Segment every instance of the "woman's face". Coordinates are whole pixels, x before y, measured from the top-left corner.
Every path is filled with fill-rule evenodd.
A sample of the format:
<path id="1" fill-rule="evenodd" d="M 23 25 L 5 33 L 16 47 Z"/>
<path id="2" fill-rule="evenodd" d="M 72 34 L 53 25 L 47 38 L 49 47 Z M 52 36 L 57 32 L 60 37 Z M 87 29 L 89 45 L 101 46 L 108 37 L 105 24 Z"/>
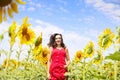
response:
<path id="1" fill-rule="evenodd" d="M 61 37 L 60 35 L 56 35 L 55 37 L 55 41 L 57 45 L 61 45 L 61 40 L 62 42 Z"/>

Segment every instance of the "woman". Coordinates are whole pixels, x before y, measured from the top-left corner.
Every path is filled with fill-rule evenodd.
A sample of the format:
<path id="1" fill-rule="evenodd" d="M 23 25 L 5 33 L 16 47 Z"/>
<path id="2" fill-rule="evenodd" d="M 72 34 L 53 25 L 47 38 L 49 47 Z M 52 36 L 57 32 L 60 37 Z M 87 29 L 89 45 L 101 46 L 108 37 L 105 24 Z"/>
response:
<path id="1" fill-rule="evenodd" d="M 50 54 L 48 56 L 48 76 L 49 80 L 66 80 L 64 75 L 67 70 L 66 69 L 70 62 L 70 59 L 69 55 L 68 50 L 65 45 L 63 41 L 62 35 L 58 33 L 54 33 L 56 34 L 51 35 L 50 40 L 48 44 L 48 45 L 50 49 Z"/>

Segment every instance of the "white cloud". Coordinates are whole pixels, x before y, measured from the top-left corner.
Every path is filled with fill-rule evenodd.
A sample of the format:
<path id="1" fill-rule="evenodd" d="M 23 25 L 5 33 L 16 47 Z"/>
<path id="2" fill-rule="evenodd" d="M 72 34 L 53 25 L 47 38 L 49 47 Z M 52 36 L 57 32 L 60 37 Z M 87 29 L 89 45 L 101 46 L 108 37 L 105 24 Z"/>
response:
<path id="1" fill-rule="evenodd" d="M 47 45 L 50 35 L 54 33 L 63 33 L 64 31 L 64 30 L 56 26 L 46 22 L 44 22 L 40 20 L 36 20 L 35 23 L 36 21 L 36 26 L 34 27 L 32 27 L 35 32 L 37 35 L 38 37 L 41 31 L 43 34 L 43 44 L 46 45 Z"/>
<path id="2" fill-rule="evenodd" d="M 74 57 L 76 51 L 79 50 L 83 50 L 85 46 L 90 40 L 89 38 L 84 36 L 80 35 L 77 33 L 73 31 L 65 31 L 63 35 L 64 39 L 64 41 L 69 50 L 70 55 L 71 59 Z"/>
<path id="3" fill-rule="evenodd" d="M 32 6 L 36 4 L 34 2 L 30 0 L 29 2 L 28 0 L 28 4 L 32 5 Z"/>
<path id="4" fill-rule="evenodd" d="M 37 29 L 35 30 L 37 31 L 41 31 L 46 34 L 51 34 L 56 32 L 61 33 L 64 31 L 64 30 L 56 26 L 46 22 L 44 22 L 40 20 L 36 20 L 35 22 L 37 23 L 37 26 L 33 28 Z"/>
<path id="5" fill-rule="evenodd" d="M 39 3 L 35 5 L 39 8 L 42 8 L 42 5 Z"/>
<path id="6" fill-rule="evenodd" d="M 28 11 L 34 11 L 36 9 L 34 7 L 30 7 L 29 6 Z"/>
<path id="7" fill-rule="evenodd" d="M 31 7 L 32 6 L 41 8 L 43 6 L 39 3 L 36 3 L 32 1 L 28 1 L 30 2 L 28 3 Z"/>
<path id="8" fill-rule="evenodd" d="M 97 38 L 99 35 L 101 33 L 96 30 L 91 28 L 87 30 L 86 30 L 84 34 L 92 37 Z"/>
<path id="9" fill-rule="evenodd" d="M 112 2 L 120 5 L 120 0 L 104 0 L 107 2 Z"/>
<path id="10" fill-rule="evenodd" d="M 44 6 L 39 3 L 36 3 L 32 1 L 28 1 L 26 5 L 26 7 L 28 11 L 33 11 L 37 8 L 39 8 L 39 9 L 43 7 Z M 27 7 L 29 5 L 31 7 Z M 25 8 L 24 10 L 26 10 Z"/>
<path id="11" fill-rule="evenodd" d="M 94 16 L 85 16 L 87 17 L 83 18 L 83 21 L 87 24 L 94 24 L 95 18 Z"/>
<path id="12" fill-rule="evenodd" d="M 10 24 L 6 22 L 2 22 L 0 25 L 0 33 L 8 30 L 8 28 Z"/>
<path id="13" fill-rule="evenodd" d="M 106 15 L 108 15 L 112 18 L 116 20 L 120 21 L 120 18 L 117 16 L 120 16 L 120 5 L 119 5 L 112 3 L 107 3 L 102 0 L 86 0 L 86 3 L 91 4 L 93 4 L 94 8 Z"/>
<path id="14" fill-rule="evenodd" d="M 67 4 L 67 1 L 63 0 L 57 0 L 58 2 L 64 4 L 64 5 Z"/>
<path id="15" fill-rule="evenodd" d="M 19 8 L 19 10 L 22 10 L 19 12 L 24 11 L 26 10 L 26 6 L 24 5 L 20 5 Z"/>
<path id="16" fill-rule="evenodd" d="M 67 13 L 68 13 L 68 10 L 62 7 L 58 8 L 60 9 L 60 11 Z"/>

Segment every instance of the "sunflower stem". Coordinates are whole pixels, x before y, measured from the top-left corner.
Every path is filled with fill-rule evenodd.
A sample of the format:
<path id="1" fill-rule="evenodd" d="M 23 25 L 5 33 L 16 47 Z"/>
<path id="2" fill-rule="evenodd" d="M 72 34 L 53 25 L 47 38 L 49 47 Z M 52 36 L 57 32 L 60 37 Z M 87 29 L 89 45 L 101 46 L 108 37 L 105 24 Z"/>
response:
<path id="1" fill-rule="evenodd" d="M 87 58 L 84 58 L 83 67 L 83 80 L 85 80 L 85 59 Z"/>
<path id="2" fill-rule="evenodd" d="M 7 53 L 7 56 L 5 69 L 6 71 L 8 68 L 9 62 L 12 50 L 12 46 L 10 46 L 10 52 Z"/>
<path id="3" fill-rule="evenodd" d="M 32 53 L 32 45 L 29 45 L 30 49 L 29 51 L 28 49 L 28 54 L 26 60 L 27 61 L 29 61 L 30 57 L 30 53 Z"/>
<path id="4" fill-rule="evenodd" d="M 17 53 L 17 67 L 16 65 L 17 69 L 19 65 L 20 55 L 22 51 L 21 47 L 22 48 L 21 44 L 20 43 L 19 47 L 19 51 Z"/>
<path id="5" fill-rule="evenodd" d="M 114 80 L 117 80 L 117 64 L 115 60 L 114 63 Z M 113 42 L 114 48 L 114 52 L 118 51 L 117 50 L 116 47 L 117 49 L 116 44 L 117 44 L 115 40 Z"/>
<path id="6" fill-rule="evenodd" d="M 100 71 L 99 75 L 102 76 L 102 65 L 101 67 L 102 64 L 98 66 L 100 70 Z M 100 52 L 103 53 L 103 49 L 104 48 L 100 47 Z M 101 80 L 99 76 L 98 80 Z"/>
<path id="7" fill-rule="evenodd" d="M 114 39 L 113 44 L 114 48 L 114 52 L 116 52 L 117 51 L 116 42 Z"/>
<path id="8" fill-rule="evenodd" d="M 117 80 L 117 64 L 115 60 L 114 65 L 114 80 Z"/>

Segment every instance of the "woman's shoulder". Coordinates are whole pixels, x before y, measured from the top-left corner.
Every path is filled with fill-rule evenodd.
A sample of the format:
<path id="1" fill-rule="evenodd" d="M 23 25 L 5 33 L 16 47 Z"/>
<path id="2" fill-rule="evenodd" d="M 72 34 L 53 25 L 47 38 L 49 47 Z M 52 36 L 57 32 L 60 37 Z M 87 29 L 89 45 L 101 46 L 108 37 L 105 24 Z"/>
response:
<path id="1" fill-rule="evenodd" d="M 66 50 L 64 51 L 68 51 L 68 48 L 67 47 L 63 48 Z"/>
<path id="2" fill-rule="evenodd" d="M 49 47 L 49 50 L 53 50 L 53 47 Z"/>

